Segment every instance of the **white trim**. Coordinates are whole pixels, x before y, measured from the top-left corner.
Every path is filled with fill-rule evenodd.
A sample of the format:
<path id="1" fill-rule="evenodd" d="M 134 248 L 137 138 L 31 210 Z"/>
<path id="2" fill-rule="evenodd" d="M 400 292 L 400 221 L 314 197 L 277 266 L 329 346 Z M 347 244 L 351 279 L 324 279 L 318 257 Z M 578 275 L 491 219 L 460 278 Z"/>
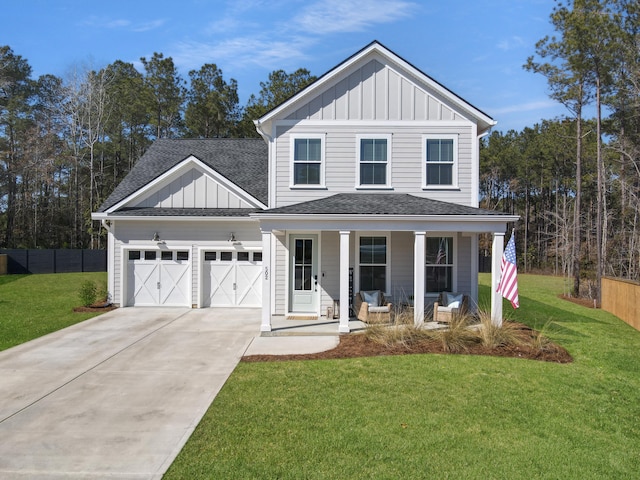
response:
<path id="1" fill-rule="evenodd" d="M 376 189 L 392 189 L 391 179 L 392 165 L 392 140 L 393 136 L 390 134 L 383 134 L 370 133 L 366 134 L 357 134 L 355 138 L 355 153 L 354 157 L 355 161 L 355 187 L 357 190 Z M 361 140 L 386 140 L 387 146 L 386 158 L 385 184 L 364 184 L 360 183 L 361 153 Z"/>
<path id="2" fill-rule="evenodd" d="M 437 127 L 447 127 L 458 128 L 465 126 L 473 125 L 473 122 L 466 120 L 458 120 L 454 121 L 450 120 L 384 120 L 321 120 L 309 119 L 297 120 L 281 119 L 274 121 L 274 125 L 278 127 L 290 127 L 294 126 L 303 127 L 340 127 L 344 126 L 357 127 L 382 127 L 389 129 L 400 127 L 426 128 Z"/>
<path id="3" fill-rule="evenodd" d="M 165 184 L 185 173 L 192 168 L 198 168 L 211 177 L 215 181 L 245 202 L 253 205 L 257 208 L 262 208 L 266 210 L 267 206 L 238 186 L 201 161 L 196 157 L 192 155 L 181 162 L 175 165 L 170 169 L 106 210 L 106 213 L 112 213 L 126 206 L 143 198 L 154 190 L 158 189 Z"/>
<path id="4" fill-rule="evenodd" d="M 449 190 L 454 189 L 459 190 L 459 180 L 458 176 L 459 158 L 459 134 L 422 134 L 422 155 L 421 159 L 422 165 L 422 177 L 421 184 L 423 190 L 440 190 L 444 189 Z M 452 182 L 450 185 L 430 184 L 427 183 L 427 140 L 453 140 Z"/>
<path id="5" fill-rule="evenodd" d="M 292 189 L 326 189 L 325 178 L 325 172 L 326 160 L 325 156 L 326 142 L 326 134 L 311 133 L 307 134 L 303 133 L 294 133 L 289 136 L 289 166 L 290 170 L 289 179 L 289 187 Z M 296 184 L 294 176 L 295 158 L 295 140 L 318 139 L 321 141 L 320 175 L 319 184 Z M 312 163 L 310 162 L 300 162 L 303 163 Z"/>
<path id="6" fill-rule="evenodd" d="M 236 222 L 255 222 L 256 218 L 249 216 L 243 216 L 239 217 L 233 216 L 179 216 L 131 215 L 121 215 L 113 214 L 111 215 L 99 213 L 101 214 L 92 213 L 92 219 L 97 220 L 110 220 L 115 224 L 116 221 L 137 221 L 135 222 L 146 221 L 160 222 L 167 221 L 184 221 L 182 222 L 192 221 L 227 222 L 231 221 Z"/>
<path id="7" fill-rule="evenodd" d="M 359 253 L 360 241 L 362 237 L 386 237 L 386 248 L 385 289 L 384 293 L 386 297 L 391 295 L 391 279 L 392 275 L 391 252 L 391 231 L 387 230 L 388 231 L 356 231 L 354 246 L 354 276 L 353 281 L 354 289 L 354 293 L 361 290 L 360 281 L 360 257 Z"/>
<path id="8" fill-rule="evenodd" d="M 285 315 L 296 313 L 291 311 L 291 294 L 292 281 L 291 274 L 291 243 L 290 241 L 292 236 L 305 236 L 316 235 L 315 241 L 317 252 L 317 262 L 316 273 L 318 276 L 318 285 L 316 303 L 316 313 L 320 318 L 322 305 L 321 306 L 322 282 L 322 269 L 321 260 L 322 256 L 321 247 L 321 230 L 287 230 L 285 237 L 286 256 L 285 257 L 286 278 L 285 285 Z M 274 274 L 272 270 L 272 275 Z"/>

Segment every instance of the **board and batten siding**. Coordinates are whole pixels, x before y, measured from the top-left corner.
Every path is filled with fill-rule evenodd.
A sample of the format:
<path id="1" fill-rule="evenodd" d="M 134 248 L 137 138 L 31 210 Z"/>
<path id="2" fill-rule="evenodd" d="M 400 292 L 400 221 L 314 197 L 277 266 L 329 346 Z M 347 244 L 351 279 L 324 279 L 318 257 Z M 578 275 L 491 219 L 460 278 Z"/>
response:
<path id="1" fill-rule="evenodd" d="M 391 135 L 391 149 L 390 153 L 391 171 L 391 188 L 383 191 L 398 193 L 406 193 L 469 206 L 476 206 L 472 196 L 473 183 L 472 179 L 474 170 L 472 164 L 476 139 L 472 125 L 467 123 L 428 126 L 409 123 L 403 126 L 333 124 L 327 125 L 311 124 L 291 126 L 281 126 L 277 127 L 275 174 L 275 208 L 322 198 L 339 193 L 348 193 L 374 191 L 381 191 L 376 189 L 357 188 L 358 135 Z M 423 144 L 423 135 L 457 135 L 458 141 L 457 188 L 445 189 L 423 189 L 424 163 L 425 148 Z M 291 135 L 318 135 L 324 137 L 325 161 L 325 189 L 309 188 L 291 188 Z"/>
<path id="2" fill-rule="evenodd" d="M 177 208 L 250 208 L 254 207 L 217 182 L 197 168 L 193 168 L 161 187 L 133 206 L 140 207 Z"/>
<path id="3" fill-rule="evenodd" d="M 288 116 L 286 120 L 372 120 L 443 121 L 465 121 L 464 116 L 459 113 L 443 98 L 435 91 L 428 91 L 428 87 L 416 79 L 404 76 L 384 61 L 381 57 L 377 57 L 333 83 L 323 92 Z"/>

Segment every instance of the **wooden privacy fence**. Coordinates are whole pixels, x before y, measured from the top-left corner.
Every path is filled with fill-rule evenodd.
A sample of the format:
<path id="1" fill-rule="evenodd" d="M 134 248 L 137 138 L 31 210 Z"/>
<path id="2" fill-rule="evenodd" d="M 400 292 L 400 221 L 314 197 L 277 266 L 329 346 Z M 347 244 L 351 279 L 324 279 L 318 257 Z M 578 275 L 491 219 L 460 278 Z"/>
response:
<path id="1" fill-rule="evenodd" d="M 640 313 L 638 309 L 640 298 L 640 284 L 632 281 L 603 277 L 601 285 L 601 308 L 613 314 L 638 330 L 640 330 Z"/>

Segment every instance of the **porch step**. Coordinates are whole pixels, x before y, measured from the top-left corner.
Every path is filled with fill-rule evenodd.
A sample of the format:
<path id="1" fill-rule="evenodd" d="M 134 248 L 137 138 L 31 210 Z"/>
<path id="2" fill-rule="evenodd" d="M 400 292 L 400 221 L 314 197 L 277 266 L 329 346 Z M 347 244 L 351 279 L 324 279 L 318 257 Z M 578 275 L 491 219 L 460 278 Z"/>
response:
<path id="1" fill-rule="evenodd" d="M 302 315 L 290 314 L 292 315 L 287 315 L 286 318 L 288 320 L 317 320 L 319 319 L 318 315 Z"/>

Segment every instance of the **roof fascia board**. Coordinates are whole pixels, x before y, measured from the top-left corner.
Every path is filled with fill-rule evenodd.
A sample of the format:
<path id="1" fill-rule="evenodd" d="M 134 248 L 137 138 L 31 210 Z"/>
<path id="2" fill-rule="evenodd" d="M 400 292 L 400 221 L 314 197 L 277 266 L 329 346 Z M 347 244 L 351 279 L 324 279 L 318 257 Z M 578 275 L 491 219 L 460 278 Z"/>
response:
<path id="1" fill-rule="evenodd" d="M 200 169 L 214 180 L 240 198 L 257 208 L 267 209 L 268 207 L 240 187 L 223 176 L 193 155 L 191 155 L 141 188 L 106 210 L 106 213 L 112 213 L 143 197 L 164 183 L 186 172 L 190 168 L 196 167 Z"/>
<path id="2" fill-rule="evenodd" d="M 249 216 L 260 220 L 261 229 L 272 230 L 289 230 L 293 229 L 308 230 L 331 230 L 412 231 L 452 231 L 478 233 L 505 231 L 507 223 L 516 222 L 521 217 L 512 215 L 400 215 L 279 215 L 256 213 Z"/>
<path id="3" fill-rule="evenodd" d="M 109 215 L 101 214 L 101 216 L 92 214 L 92 219 L 96 220 L 125 221 L 123 222 L 134 221 L 138 222 L 143 221 L 153 221 L 157 222 L 161 221 L 184 222 L 194 221 L 219 222 L 226 222 L 230 221 L 237 222 L 257 222 L 256 218 L 244 216 L 240 217 L 232 216 L 162 216 L 160 215 L 156 216 L 152 215 L 146 216 L 129 216 Z"/>

